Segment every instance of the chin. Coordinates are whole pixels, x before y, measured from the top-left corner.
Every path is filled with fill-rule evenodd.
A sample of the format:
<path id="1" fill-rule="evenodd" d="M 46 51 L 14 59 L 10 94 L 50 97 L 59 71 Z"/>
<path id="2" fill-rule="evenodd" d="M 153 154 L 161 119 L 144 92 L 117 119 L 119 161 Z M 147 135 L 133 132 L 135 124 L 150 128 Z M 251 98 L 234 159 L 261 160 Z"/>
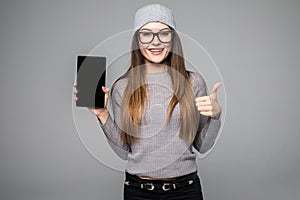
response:
<path id="1" fill-rule="evenodd" d="M 149 60 L 152 64 L 153 63 L 159 64 L 163 62 L 165 60 L 163 59 L 153 59 Z"/>
<path id="2" fill-rule="evenodd" d="M 147 60 L 152 63 L 156 63 L 157 64 L 161 63 L 165 60 L 166 56 L 155 57 L 149 56 L 148 56 Z"/>

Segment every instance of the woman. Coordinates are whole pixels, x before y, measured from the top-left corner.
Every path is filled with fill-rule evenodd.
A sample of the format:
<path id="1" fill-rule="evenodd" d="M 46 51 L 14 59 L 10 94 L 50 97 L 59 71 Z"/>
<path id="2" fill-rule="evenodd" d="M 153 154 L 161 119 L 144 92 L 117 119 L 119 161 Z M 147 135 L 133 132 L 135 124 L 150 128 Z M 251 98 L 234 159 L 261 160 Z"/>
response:
<path id="1" fill-rule="evenodd" d="M 177 33 L 174 18 L 170 9 L 158 4 L 151 4 L 139 9 L 135 15 L 134 30 L 135 31 L 132 42 L 131 63 L 128 71 L 115 82 L 111 91 L 111 96 L 114 120 L 106 108 L 102 109 L 89 109 L 98 118 L 100 125 L 110 144 L 120 157 L 127 160 L 128 165 L 125 172 L 124 195 L 124 200 L 139 199 L 203 199 L 200 180 L 197 174 L 196 158 L 193 147 L 201 153 L 205 153 L 213 146 L 220 127 L 220 121 L 221 107 L 218 103 L 216 93 L 221 83 L 215 84 L 212 93 L 208 96 L 205 81 L 200 74 L 186 70 L 183 55 L 181 43 Z M 105 101 L 107 106 L 109 94 L 109 88 L 103 87 L 105 94 Z M 77 95 L 77 89 L 73 92 Z"/>

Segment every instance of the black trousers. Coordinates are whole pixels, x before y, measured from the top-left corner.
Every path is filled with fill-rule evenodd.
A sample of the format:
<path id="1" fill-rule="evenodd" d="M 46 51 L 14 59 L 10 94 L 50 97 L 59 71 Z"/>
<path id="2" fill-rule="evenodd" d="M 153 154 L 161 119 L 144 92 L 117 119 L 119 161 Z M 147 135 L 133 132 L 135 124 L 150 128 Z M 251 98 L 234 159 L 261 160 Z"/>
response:
<path id="1" fill-rule="evenodd" d="M 199 178 L 196 172 L 176 178 L 175 180 L 161 181 L 163 180 L 147 180 L 141 179 L 137 176 L 130 174 L 126 172 L 126 176 L 124 186 L 124 200 L 203 200 L 203 196 L 202 192 L 201 183 Z M 174 184 L 174 183 L 181 187 L 174 188 L 166 188 L 169 190 L 165 191 L 160 187 L 154 188 L 148 186 L 149 184 L 159 185 L 167 184 L 168 186 Z M 190 184 L 181 184 L 190 180 L 194 181 Z M 138 186 L 142 184 L 149 187 L 142 188 Z"/>

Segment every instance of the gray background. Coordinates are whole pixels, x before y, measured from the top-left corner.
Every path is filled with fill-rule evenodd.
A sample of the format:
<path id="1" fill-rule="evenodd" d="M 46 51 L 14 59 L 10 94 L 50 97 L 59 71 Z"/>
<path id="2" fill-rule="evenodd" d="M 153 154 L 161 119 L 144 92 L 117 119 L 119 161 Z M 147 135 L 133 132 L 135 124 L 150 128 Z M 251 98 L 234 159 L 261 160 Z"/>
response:
<path id="1" fill-rule="evenodd" d="M 1 94 L 0 113 L 0 199 L 6 200 L 103 199 L 122 199 L 123 173 L 101 164 L 88 153 L 79 138 L 74 123 L 72 112 L 72 83 L 74 79 L 75 58 L 77 54 L 90 52 L 97 44 L 112 35 L 131 28 L 135 11 L 140 7 L 152 1 L 77 1 L 65 0 L 59 1 L 9 0 L 0 2 L 0 90 Z M 276 0 L 180 1 L 159 1 L 173 10 L 179 30 L 192 37 L 206 48 L 218 66 L 226 88 L 227 101 L 226 106 L 227 112 L 226 121 L 219 141 L 208 157 L 199 161 L 199 171 L 202 181 L 206 199 L 214 200 L 283 199 L 291 200 L 298 199 L 300 195 L 300 160 L 299 151 L 300 147 L 299 98 L 300 83 L 299 78 L 300 36 L 300 0 Z"/>

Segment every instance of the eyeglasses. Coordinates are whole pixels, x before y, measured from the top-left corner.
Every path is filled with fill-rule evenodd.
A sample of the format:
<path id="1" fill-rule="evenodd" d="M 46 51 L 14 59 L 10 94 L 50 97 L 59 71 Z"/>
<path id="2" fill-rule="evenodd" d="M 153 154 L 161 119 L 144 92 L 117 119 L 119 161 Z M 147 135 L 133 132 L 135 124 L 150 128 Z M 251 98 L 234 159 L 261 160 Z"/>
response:
<path id="1" fill-rule="evenodd" d="M 166 30 L 164 31 L 160 31 L 156 33 L 155 33 L 148 31 L 144 31 L 138 32 L 138 36 L 139 40 L 142 44 L 147 44 L 151 43 L 156 35 L 160 42 L 165 43 L 170 43 L 172 40 L 172 35 L 173 31 L 171 30 L 166 31 Z"/>

